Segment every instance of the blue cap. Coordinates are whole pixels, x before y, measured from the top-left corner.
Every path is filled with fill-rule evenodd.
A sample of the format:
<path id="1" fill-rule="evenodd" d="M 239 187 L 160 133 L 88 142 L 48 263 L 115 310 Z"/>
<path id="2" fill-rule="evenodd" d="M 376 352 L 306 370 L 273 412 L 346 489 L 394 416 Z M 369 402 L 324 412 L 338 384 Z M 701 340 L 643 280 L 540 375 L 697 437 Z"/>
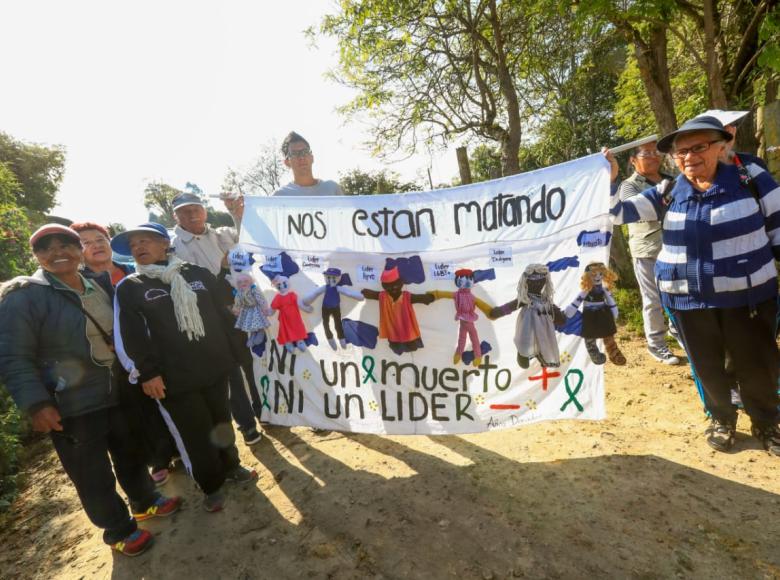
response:
<path id="1" fill-rule="evenodd" d="M 173 198 L 172 203 L 172 208 L 174 211 L 182 207 L 189 205 L 198 205 L 202 207 L 204 206 L 204 202 L 198 195 L 191 193 L 182 193 Z"/>
<path id="2" fill-rule="evenodd" d="M 124 255 L 131 255 L 129 240 L 130 233 L 149 232 L 160 235 L 167 240 L 171 240 L 169 234 L 166 228 L 161 224 L 152 222 L 148 222 L 135 227 L 120 233 L 111 239 L 111 247 L 114 252 Z"/>
<path id="3" fill-rule="evenodd" d="M 323 275 L 326 276 L 333 276 L 338 277 L 342 275 L 342 274 L 341 270 L 337 268 L 331 267 L 324 271 Z"/>

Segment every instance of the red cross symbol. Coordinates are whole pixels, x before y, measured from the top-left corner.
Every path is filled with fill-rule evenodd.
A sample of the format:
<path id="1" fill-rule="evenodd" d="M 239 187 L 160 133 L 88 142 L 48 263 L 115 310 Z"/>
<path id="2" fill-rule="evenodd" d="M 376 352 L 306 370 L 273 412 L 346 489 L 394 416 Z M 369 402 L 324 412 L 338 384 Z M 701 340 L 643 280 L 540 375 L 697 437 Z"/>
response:
<path id="1" fill-rule="evenodd" d="M 529 377 L 529 380 L 542 380 L 543 382 L 542 388 L 545 392 L 548 387 L 548 379 L 562 376 L 557 371 L 549 372 L 546 367 L 542 367 L 542 374 L 537 376 L 533 376 Z"/>

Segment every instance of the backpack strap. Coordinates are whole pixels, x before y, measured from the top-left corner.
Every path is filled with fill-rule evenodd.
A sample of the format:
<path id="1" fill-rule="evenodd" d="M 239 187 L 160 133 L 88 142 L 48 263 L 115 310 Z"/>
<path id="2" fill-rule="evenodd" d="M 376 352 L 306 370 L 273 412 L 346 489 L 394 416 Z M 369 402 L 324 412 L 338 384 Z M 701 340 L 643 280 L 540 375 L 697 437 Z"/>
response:
<path id="1" fill-rule="evenodd" d="M 734 163 L 737 168 L 741 184 L 750 190 L 754 198 L 760 207 L 760 195 L 757 187 L 747 168 L 735 152 L 733 159 Z"/>

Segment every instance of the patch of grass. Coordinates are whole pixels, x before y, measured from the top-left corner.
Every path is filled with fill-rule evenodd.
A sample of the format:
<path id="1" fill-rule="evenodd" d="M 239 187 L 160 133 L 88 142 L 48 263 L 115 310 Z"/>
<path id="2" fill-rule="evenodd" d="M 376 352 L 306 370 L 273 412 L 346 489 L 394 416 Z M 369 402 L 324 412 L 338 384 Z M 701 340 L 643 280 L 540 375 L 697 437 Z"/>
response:
<path id="1" fill-rule="evenodd" d="M 623 324 L 629 330 L 642 336 L 644 332 L 642 313 L 642 306 L 641 297 L 638 289 L 624 288 L 617 288 L 611 291 L 618 305 L 619 315 L 618 322 Z"/>

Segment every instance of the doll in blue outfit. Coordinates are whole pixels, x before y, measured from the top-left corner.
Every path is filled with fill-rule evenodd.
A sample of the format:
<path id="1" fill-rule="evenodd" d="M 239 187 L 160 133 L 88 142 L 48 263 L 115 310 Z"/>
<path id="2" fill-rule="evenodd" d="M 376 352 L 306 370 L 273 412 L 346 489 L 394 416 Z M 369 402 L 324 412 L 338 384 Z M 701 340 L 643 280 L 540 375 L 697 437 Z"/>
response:
<path id="1" fill-rule="evenodd" d="M 323 295 L 322 308 L 322 322 L 327 340 L 333 350 L 338 350 L 338 346 L 345 349 L 347 345 L 342 322 L 341 305 L 341 295 L 361 301 L 365 299 L 360 292 L 347 287 L 352 284 L 348 274 L 343 274 L 339 268 L 329 268 L 324 272 L 325 284 L 317 288 L 303 298 L 303 304 L 310 305 L 318 296 Z M 331 322 L 335 328 L 338 343 L 334 337 Z"/>

